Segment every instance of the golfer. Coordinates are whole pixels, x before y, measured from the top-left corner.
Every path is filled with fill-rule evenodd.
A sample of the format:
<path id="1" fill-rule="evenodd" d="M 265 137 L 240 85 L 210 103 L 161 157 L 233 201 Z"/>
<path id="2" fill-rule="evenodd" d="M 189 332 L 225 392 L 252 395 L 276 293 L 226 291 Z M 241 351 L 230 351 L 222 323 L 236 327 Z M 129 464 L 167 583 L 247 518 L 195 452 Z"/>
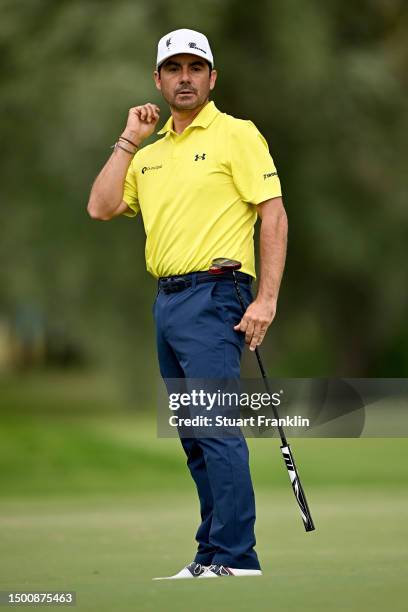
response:
<path id="1" fill-rule="evenodd" d="M 131 217 L 141 213 L 146 234 L 146 269 L 158 280 L 158 293 L 153 307 L 160 371 L 163 378 L 183 378 L 234 379 L 239 377 L 241 356 L 245 341 L 251 351 L 260 345 L 275 315 L 279 288 L 284 268 L 287 234 L 287 217 L 282 203 L 280 182 L 265 140 L 251 121 L 238 119 L 220 111 L 209 98 L 217 79 L 212 52 L 207 38 L 201 33 L 185 28 L 168 33 L 159 41 L 154 82 L 170 108 L 171 116 L 158 133 L 161 137 L 152 144 L 142 147 L 144 140 L 153 133 L 159 120 L 160 109 L 155 104 L 146 103 L 130 109 L 126 126 L 116 143 L 112 154 L 95 181 L 89 198 L 88 211 L 93 219 L 109 220 L 120 215 Z M 249 467 L 247 443 L 242 435 L 228 438 L 181 438 L 191 475 L 195 482 L 200 503 L 201 522 L 196 535 L 198 547 L 194 560 L 170 578 L 203 578 L 227 576 L 260 576 L 262 572 L 255 548 L 255 502 Z M 247 309 L 242 316 L 231 277 L 207 273 L 213 259 L 219 257 L 239 260 L 243 266 L 236 274 Z M 260 216 L 260 273 L 256 300 L 252 295 L 251 282 L 255 275 L 253 225 Z"/>

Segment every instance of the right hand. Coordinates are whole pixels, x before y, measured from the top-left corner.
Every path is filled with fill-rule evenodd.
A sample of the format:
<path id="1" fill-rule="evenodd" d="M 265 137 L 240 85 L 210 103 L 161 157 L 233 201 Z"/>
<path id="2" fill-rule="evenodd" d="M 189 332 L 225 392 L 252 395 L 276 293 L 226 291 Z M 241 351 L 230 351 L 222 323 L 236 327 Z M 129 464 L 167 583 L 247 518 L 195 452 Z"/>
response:
<path id="1" fill-rule="evenodd" d="M 160 108 L 158 106 L 151 103 L 147 103 L 143 105 L 130 108 L 126 127 L 122 135 L 127 137 L 138 145 L 153 133 L 159 119 Z"/>

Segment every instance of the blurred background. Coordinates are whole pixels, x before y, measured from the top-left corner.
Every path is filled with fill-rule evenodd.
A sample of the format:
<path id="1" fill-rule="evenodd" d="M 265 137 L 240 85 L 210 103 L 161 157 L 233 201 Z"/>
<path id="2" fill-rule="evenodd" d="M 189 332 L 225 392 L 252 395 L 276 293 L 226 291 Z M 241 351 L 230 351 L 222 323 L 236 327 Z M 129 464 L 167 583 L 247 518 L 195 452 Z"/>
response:
<path id="1" fill-rule="evenodd" d="M 281 180 L 289 224 L 288 258 L 275 321 L 261 350 L 271 377 L 405 377 L 408 369 L 407 229 L 408 91 L 407 5 L 403 0 L 359 0 L 355 3 L 283 0 L 248 2 L 241 0 L 199 0 L 181 5 L 180 0 L 127 1 L 81 0 L 0 0 L 0 156 L 2 205 L 0 211 L 0 492 L 4 517 L 1 588 L 25 584 L 81 585 L 90 597 L 103 573 L 93 558 L 105 559 L 107 573 L 125 557 L 130 578 L 141 558 L 134 559 L 135 549 L 151 546 L 151 558 L 160 554 L 164 574 L 188 562 L 199 511 L 178 441 L 155 438 L 155 400 L 158 375 L 151 310 L 156 285 L 145 269 L 142 218 L 117 218 L 108 223 L 92 221 L 85 212 L 90 188 L 125 124 L 129 107 L 151 100 L 161 107 L 161 125 L 169 114 L 151 79 L 158 39 L 170 30 L 186 27 L 203 31 L 211 42 L 219 75 L 213 98 L 220 111 L 252 120 L 266 137 Z M 397 547 L 407 509 L 401 498 L 401 483 L 407 483 L 406 440 L 298 441 L 296 445 L 317 517 L 328 528 L 313 539 L 314 560 L 341 559 L 342 544 L 330 539 L 334 522 L 343 520 L 355 555 L 373 545 L 376 512 L 392 516 L 394 533 L 384 533 L 384 550 L 370 549 L 372 562 L 381 558 L 391 574 L 382 587 L 398 594 L 393 562 L 402 568 L 407 556 Z M 271 539 L 283 547 L 283 538 L 269 522 L 271 509 L 284 513 L 283 532 L 299 555 L 311 562 L 276 445 L 271 441 L 251 441 L 254 479 L 260 498 L 261 551 L 267 559 Z M 70 563 L 74 543 L 83 548 L 81 580 Z M 328 590 L 316 595 L 312 610 L 327 609 Z M 255 361 L 245 354 L 242 374 L 256 377 Z M 371 590 L 374 605 L 381 600 L 373 566 Z M 169 555 L 165 538 L 177 539 L 179 556 Z M 332 594 L 345 567 L 340 562 L 333 569 Z M 283 583 L 281 594 L 287 610 L 291 607 Z M 164 527 L 163 538 L 158 538 L 157 524 Z M 294 559 L 286 556 L 287 568 L 293 568 Z M 356 585 L 365 582 L 356 569 Z M 167 532 L 169 520 L 174 526 L 174 536 Z M 363 605 L 355 591 L 356 610 Z"/>

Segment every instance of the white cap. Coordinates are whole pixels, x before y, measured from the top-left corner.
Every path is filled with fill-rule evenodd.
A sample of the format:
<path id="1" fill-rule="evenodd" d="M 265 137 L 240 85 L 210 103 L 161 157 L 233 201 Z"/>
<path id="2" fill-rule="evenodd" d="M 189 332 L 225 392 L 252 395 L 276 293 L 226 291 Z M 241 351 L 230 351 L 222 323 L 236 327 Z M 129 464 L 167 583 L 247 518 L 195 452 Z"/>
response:
<path id="1" fill-rule="evenodd" d="M 188 29 L 179 29 L 168 34 L 162 37 L 158 44 L 156 67 L 157 68 L 166 60 L 170 57 L 177 54 L 186 53 L 193 54 L 205 59 L 210 63 L 213 69 L 214 63 L 212 52 L 209 45 L 208 39 L 202 33 Z"/>

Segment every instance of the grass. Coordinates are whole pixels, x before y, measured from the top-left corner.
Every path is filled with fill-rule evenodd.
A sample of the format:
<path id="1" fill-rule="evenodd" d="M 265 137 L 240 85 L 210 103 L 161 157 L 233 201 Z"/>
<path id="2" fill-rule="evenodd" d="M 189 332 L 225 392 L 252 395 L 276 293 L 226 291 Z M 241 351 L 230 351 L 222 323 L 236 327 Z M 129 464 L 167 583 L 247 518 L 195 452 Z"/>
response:
<path id="1" fill-rule="evenodd" d="M 318 531 L 305 534 L 276 440 L 249 440 L 252 470 L 257 500 L 257 548 L 264 572 L 263 578 L 209 581 L 152 582 L 152 576 L 172 574 L 192 559 L 198 516 L 196 494 L 185 465 L 185 459 L 178 440 L 155 438 L 154 411 L 134 413 L 122 409 L 112 390 L 79 376 L 73 380 L 57 375 L 45 382 L 38 378 L 28 378 L 23 385 L 10 380 L 3 385 L 0 440 L 0 589 L 71 589 L 77 592 L 77 608 L 82 611 L 140 611 L 235 610 L 335 611 L 382 611 L 392 605 L 394 611 L 406 610 L 408 476 L 407 439 L 293 440 L 293 448 Z"/>
<path id="2" fill-rule="evenodd" d="M 3 417 L 0 430 L 0 498 L 15 497 L 61 496 L 99 494 L 128 494 L 134 492 L 175 490 L 186 491 L 192 489 L 185 465 L 185 456 L 177 439 L 157 439 L 153 416 L 103 413 L 99 416 L 62 415 L 52 418 L 43 415 L 13 416 Z M 298 439 L 293 440 L 292 446 L 301 475 L 309 487 L 348 486 L 363 488 L 378 486 L 397 488 L 408 481 L 408 462 L 402 459 L 407 455 L 408 445 L 405 439 Z M 279 449 L 279 442 L 274 439 L 249 439 L 252 473 L 257 488 L 271 489 L 288 487 L 288 480 Z"/>
<path id="3" fill-rule="evenodd" d="M 390 494 L 384 489 L 373 489 L 368 493 L 353 489 L 330 488 L 313 492 L 313 508 L 318 531 L 305 535 L 288 491 L 263 492 L 258 495 L 257 547 L 264 571 L 263 578 L 209 581 L 152 582 L 152 576 L 173 573 L 192 557 L 192 543 L 198 511 L 191 496 L 172 493 L 130 498 L 39 500 L 22 503 L 10 501 L 0 504 L 2 561 L 0 589 L 68 589 L 77 591 L 77 606 L 79 610 L 106 612 L 113 610 L 132 611 L 243 610 L 328 611 L 384 611 L 392 600 L 394 610 L 405 610 L 407 558 L 406 542 L 408 538 L 406 516 L 408 495 L 396 492 Z"/>

